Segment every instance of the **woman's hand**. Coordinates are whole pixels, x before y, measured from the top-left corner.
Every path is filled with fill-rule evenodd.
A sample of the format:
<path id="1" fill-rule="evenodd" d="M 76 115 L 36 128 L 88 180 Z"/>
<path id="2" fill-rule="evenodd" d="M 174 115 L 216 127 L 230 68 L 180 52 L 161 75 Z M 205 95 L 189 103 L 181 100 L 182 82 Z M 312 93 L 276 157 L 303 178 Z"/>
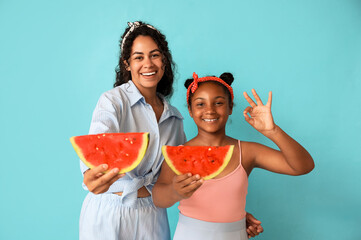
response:
<path id="1" fill-rule="evenodd" d="M 200 178 L 199 174 L 191 176 L 193 174 L 189 173 L 181 175 L 173 177 L 173 183 L 172 181 L 173 188 L 176 192 L 180 199 L 183 199 L 188 198 L 203 184 L 204 180 Z"/>
<path id="2" fill-rule="evenodd" d="M 246 215 L 246 224 L 247 230 L 246 230 L 248 234 L 248 238 L 254 237 L 258 235 L 263 232 L 263 228 L 261 225 L 261 221 L 257 220 L 253 215 L 247 212 Z"/>
<path id="3" fill-rule="evenodd" d="M 272 96 L 272 92 L 269 92 L 269 95 L 268 100 L 266 105 L 263 104 L 260 98 L 254 89 L 252 89 L 252 91 L 253 95 L 256 100 L 256 103 L 250 98 L 246 92 L 244 92 L 244 96 L 249 104 L 251 105 L 246 108 L 243 113 L 245 119 L 250 125 L 263 134 L 274 131 L 276 128 L 272 115 L 271 110 Z"/>
<path id="4" fill-rule="evenodd" d="M 89 191 L 95 194 L 98 194 L 106 192 L 112 184 L 120 178 L 124 176 L 126 174 L 119 174 L 119 169 L 115 168 L 111 170 L 106 173 L 104 173 L 108 168 L 107 164 L 103 164 L 91 169 L 87 170 L 84 174 L 84 178 L 83 182 L 87 187 Z"/>

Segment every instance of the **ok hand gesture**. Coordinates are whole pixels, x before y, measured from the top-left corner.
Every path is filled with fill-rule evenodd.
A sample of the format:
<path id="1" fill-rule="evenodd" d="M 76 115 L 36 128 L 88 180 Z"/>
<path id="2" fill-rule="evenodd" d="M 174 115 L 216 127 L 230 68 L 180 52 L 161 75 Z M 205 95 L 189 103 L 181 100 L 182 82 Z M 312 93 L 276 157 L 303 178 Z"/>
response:
<path id="1" fill-rule="evenodd" d="M 271 111 L 272 96 L 272 92 L 269 92 L 269 96 L 266 105 L 263 104 L 260 98 L 254 89 L 252 89 L 252 93 L 255 99 L 256 99 L 256 103 L 252 100 L 246 92 L 244 92 L 244 96 L 249 104 L 251 105 L 246 108 L 243 113 L 245 119 L 250 125 L 263 134 L 265 134 L 271 131 L 275 130 L 276 125 L 274 123 Z"/>

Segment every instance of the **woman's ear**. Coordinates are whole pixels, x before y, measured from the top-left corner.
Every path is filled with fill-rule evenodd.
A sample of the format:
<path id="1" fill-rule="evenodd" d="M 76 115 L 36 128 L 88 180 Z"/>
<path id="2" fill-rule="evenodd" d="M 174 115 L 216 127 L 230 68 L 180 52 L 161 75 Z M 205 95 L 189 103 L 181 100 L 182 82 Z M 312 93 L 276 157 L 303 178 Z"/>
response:
<path id="1" fill-rule="evenodd" d="M 127 61 L 125 59 L 123 62 L 126 70 L 129 71 L 130 71 L 130 67 Z"/>

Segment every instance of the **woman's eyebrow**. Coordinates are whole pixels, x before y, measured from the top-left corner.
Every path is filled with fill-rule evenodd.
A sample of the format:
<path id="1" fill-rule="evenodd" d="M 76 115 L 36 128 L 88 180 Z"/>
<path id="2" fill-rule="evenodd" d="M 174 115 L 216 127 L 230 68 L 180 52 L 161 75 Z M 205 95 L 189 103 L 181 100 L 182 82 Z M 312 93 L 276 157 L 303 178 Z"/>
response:
<path id="1" fill-rule="evenodd" d="M 155 50 L 150 51 L 150 53 L 158 52 L 162 52 L 158 49 L 153 49 Z"/>
<path id="2" fill-rule="evenodd" d="M 141 52 L 135 52 L 131 54 L 133 55 L 138 54 L 142 54 L 143 55 L 145 53 Z"/>
<path id="3" fill-rule="evenodd" d="M 145 53 L 136 51 L 133 53 L 131 54 L 133 55 L 138 54 L 142 54 L 142 55 Z M 158 49 L 153 49 L 155 50 L 150 51 L 150 53 L 158 52 L 162 52 Z"/>

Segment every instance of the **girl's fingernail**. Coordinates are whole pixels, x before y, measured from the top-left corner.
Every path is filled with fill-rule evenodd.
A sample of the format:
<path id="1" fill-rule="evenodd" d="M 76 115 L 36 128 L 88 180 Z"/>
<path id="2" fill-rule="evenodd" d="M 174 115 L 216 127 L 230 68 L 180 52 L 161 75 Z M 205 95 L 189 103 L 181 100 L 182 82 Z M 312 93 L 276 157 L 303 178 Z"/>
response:
<path id="1" fill-rule="evenodd" d="M 119 169 L 118 168 L 114 168 L 113 171 L 114 173 L 118 173 L 119 171 Z"/>
<path id="2" fill-rule="evenodd" d="M 103 168 L 106 169 L 107 169 L 108 165 L 107 167 L 107 164 L 103 164 Z"/>

